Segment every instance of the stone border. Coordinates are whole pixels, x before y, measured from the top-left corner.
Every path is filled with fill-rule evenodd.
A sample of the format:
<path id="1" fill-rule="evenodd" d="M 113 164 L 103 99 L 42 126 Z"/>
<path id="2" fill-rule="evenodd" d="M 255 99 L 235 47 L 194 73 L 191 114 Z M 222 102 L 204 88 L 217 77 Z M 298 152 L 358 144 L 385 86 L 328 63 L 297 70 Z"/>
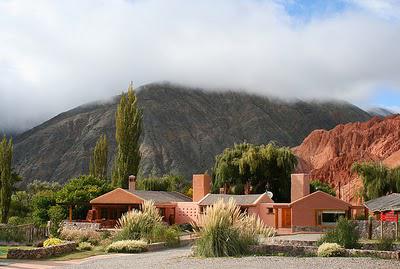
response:
<path id="1" fill-rule="evenodd" d="M 312 246 L 300 246 L 288 245 L 266 244 L 259 245 L 254 245 L 249 248 L 250 252 L 257 254 L 264 255 L 275 255 L 284 254 L 290 256 L 316 256 L 317 254 L 318 247 Z M 345 256 L 357 256 L 374 257 L 386 259 L 395 259 L 400 260 L 400 251 L 382 251 L 359 249 L 345 249 Z"/>
<path id="2" fill-rule="evenodd" d="M 32 249 L 22 249 L 18 248 L 14 249 L 9 249 L 7 255 L 7 259 L 37 259 L 46 258 L 48 257 L 60 255 L 72 252 L 76 249 L 77 245 L 75 242 L 67 242 L 62 244 L 53 246 L 36 248 Z"/>

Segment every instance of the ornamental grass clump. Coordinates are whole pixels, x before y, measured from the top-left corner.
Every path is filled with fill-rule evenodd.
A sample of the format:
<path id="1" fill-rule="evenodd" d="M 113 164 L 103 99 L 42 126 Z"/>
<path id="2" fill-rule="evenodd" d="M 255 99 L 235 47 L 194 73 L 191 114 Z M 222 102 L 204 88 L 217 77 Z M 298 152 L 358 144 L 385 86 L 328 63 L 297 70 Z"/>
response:
<path id="1" fill-rule="evenodd" d="M 147 244 L 145 241 L 141 240 L 120 240 L 122 241 L 117 241 L 111 244 L 106 248 L 106 252 L 127 253 L 138 253 L 147 251 Z"/>
<path id="2" fill-rule="evenodd" d="M 273 229 L 265 226 L 258 217 L 248 215 L 240 212 L 240 208 L 236 204 L 232 198 L 227 204 L 221 199 L 212 206 L 208 206 L 204 214 L 199 217 L 200 228 L 196 227 L 199 238 L 196 243 L 194 254 L 198 256 L 211 257 L 234 256 L 238 256 L 247 253 L 249 245 L 258 244 L 258 235 L 269 236 L 273 236 L 275 233 Z"/>
<path id="3" fill-rule="evenodd" d="M 344 256 L 345 252 L 345 250 L 343 247 L 336 243 L 322 243 L 318 248 L 317 255 L 320 257 L 335 257 Z"/>
<path id="4" fill-rule="evenodd" d="M 76 243 L 87 242 L 93 245 L 98 245 L 102 239 L 102 234 L 99 232 L 91 230 L 71 229 L 63 228 L 60 233 L 60 238 L 64 240 L 78 242 Z"/>
<path id="5" fill-rule="evenodd" d="M 170 247 L 179 245 L 179 240 L 180 230 L 178 226 L 172 226 L 170 227 L 164 223 L 158 209 L 154 205 L 154 201 L 145 201 L 143 205 L 142 211 L 137 210 L 133 210 L 123 215 L 118 221 L 117 226 L 121 230 L 115 237 L 116 240 L 145 240 L 150 243 L 153 242 L 164 242 Z"/>
<path id="6" fill-rule="evenodd" d="M 116 238 L 119 240 L 138 240 L 144 238 L 149 238 L 153 231 L 157 226 L 163 225 L 162 218 L 159 213 L 157 208 L 154 205 L 154 201 L 145 201 L 141 211 L 135 209 L 126 213 L 118 220 L 117 224 L 117 228 L 122 230 L 117 234 Z"/>

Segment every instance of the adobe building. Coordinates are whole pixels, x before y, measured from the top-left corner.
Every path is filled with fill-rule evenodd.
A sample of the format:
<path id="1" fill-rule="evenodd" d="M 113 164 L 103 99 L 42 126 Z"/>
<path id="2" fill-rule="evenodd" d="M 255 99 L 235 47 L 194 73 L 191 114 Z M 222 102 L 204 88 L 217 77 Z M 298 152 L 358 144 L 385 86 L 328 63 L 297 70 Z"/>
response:
<path id="1" fill-rule="evenodd" d="M 166 222 L 172 224 L 197 223 L 199 214 L 203 214 L 205 208 L 212 205 L 220 199 L 227 201 L 232 198 L 243 212 L 258 215 L 266 225 L 276 228 L 282 233 L 305 232 L 319 232 L 334 225 L 340 216 L 344 216 L 350 218 L 357 214 L 362 207 L 352 205 L 335 197 L 320 191 L 315 192 L 310 194 L 310 180 L 308 174 L 291 174 L 291 203 L 275 203 L 267 193 L 238 195 L 222 194 L 211 194 L 211 178 L 206 174 L 195 174 L 193 178 L 193 199 L 177 192 L 151 191 L 136 190 L 136 179 L 133 175 L 129 179 L 129 190 L 118 188 L 91 200 L 92 210 L 89 211 L 87 221 L 102 223 L 102 227 L 113 227 L 120 216 L 127 211 L 134 209 L 140 209 L 144 201 L 152 199 Z"/>

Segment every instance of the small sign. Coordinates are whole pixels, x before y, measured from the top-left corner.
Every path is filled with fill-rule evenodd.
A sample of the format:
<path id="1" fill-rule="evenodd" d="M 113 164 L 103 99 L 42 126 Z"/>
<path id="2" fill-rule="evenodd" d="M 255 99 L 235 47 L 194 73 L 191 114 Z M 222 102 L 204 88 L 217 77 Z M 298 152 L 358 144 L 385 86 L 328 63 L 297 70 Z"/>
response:
<path id="1" fill-rule="evenodd" d="M 399 221 L 398 216 L 399 215 L 394 212 L 395 211 L 391 211 L 389 212 L 385 212 L 387 213 L 381 212 L 381 221 L 390 222 L 397 222 Z"/>

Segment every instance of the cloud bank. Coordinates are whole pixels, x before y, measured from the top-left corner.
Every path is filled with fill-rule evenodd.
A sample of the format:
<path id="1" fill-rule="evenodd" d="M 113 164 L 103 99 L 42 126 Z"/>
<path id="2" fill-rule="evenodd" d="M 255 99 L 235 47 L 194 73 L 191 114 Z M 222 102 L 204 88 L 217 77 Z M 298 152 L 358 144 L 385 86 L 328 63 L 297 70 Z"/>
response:
<path id="1" fill-rule="evenodd" d="M 284 1 L 237 0 L 199 1 L 167 0 L 125 0 L 102 1 L 78 0 L 63 1 L 41 0 L 32 1 L 6 0 L 0 3 L 0 128 L 16 129 L 30 127 L 40 121 L 77 105 L 117 94 L 132 80 L 137 85 L 158 81 L 171 81 L 199 87 L 230 89 L 243 89 L 251 92 L 287 98 L 331 98 L 342 99 L 352 102 L 366 102 L 373 92 L 382 87 L 400 90 L 400 7 L 394 1 L 360 0 L 345 1 L 348 6 L 345 10 L 313 17 L 306 21 L 287 14 Z"/>

